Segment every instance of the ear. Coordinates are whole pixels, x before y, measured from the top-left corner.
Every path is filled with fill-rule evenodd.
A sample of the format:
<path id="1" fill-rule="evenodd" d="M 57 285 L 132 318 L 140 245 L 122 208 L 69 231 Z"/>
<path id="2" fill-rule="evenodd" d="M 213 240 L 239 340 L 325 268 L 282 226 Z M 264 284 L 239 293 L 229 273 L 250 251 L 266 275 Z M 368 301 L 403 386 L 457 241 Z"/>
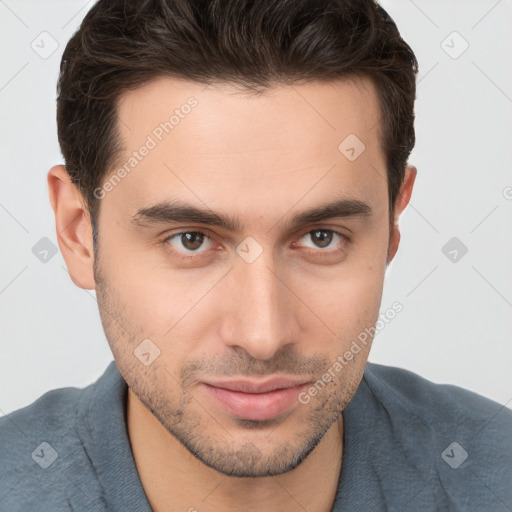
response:
<path id="1" fill-rule="evenodd" d="M 84 289 L 95 289 L 94 270 L 94 255 L 91 224 L 88 209 L 81 193 L 76 185 L 72 183 L 66 169 L 63 165 L 56 165 L 49 170 L 47 178 L 50 202 L 54 212 L 55 218 L 58 244 L 67 266 L 69 273 L 74 284 Z"/>
<path id="2" fill-rule="evenodd" d="M 417 168 L 409 164 L 406 169 L 404 179 L 395 203 L 393 214 L 393 222 L 391 230 L 388 251 L 387 265 L 389 264 L 396 254 L 400 242 L 399 217 L 409 202 L 412 194 L 413 188 L 417 173 Z"/>

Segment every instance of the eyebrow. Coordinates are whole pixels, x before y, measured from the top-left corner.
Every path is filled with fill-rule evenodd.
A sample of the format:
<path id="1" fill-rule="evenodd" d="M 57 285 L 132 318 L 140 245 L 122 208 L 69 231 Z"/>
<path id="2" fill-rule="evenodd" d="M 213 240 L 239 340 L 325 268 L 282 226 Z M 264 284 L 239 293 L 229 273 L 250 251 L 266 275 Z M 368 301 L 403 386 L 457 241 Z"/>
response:
<path id="1" fill-rule="evenodd" d="M 200 208 L 175 200 L 168 200 L 152 206 L 139 209 L 131 218 L 131 222 L 142 227 L 149 227 L 166 223 L 189 222 L 218 227 L 235 232 L 243 232 L 243 225 L 239 218 L 218 213 L 206 208 Z M 334 218 L 361 217 L 369 217 L 372 213 L 372 207 L 367 203 L 357 199 L 340 199 L 304 211 L 294 215 L 287 227 L 292 230 L 308 224 Z"/>

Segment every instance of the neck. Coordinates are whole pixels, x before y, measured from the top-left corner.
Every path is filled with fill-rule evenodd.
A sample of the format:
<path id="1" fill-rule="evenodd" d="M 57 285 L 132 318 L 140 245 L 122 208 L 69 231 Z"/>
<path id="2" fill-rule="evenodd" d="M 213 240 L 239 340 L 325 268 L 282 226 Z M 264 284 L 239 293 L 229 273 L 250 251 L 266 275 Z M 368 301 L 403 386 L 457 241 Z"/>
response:
<path id="1" fill-rule="evenodd" d="M 229 477 L 207 466 L 194 456 L 165 429 L 157 419 L 129 389 L 127 407 L 127 418 L 129 437 L 138 473 L 152 509 L 156 512 L 175 510 L 210 512 L 221 510 L 227 512 L 243 510 L 249 512 L 255 511 L 284 512 L 301 509 L 313 512 L 329 512 L 333 508 L 342 462 L 343 440 L 343 424 L 341 416 L 330 428 L 317 446 L 301 464 L 290 472 L 275 476 L 252 478 Z"/>

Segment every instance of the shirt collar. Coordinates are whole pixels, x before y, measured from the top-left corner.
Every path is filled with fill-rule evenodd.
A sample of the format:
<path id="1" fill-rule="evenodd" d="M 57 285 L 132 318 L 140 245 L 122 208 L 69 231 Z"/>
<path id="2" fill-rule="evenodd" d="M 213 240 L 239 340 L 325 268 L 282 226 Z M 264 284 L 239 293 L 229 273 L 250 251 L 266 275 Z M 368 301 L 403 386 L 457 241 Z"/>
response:
<path id="1" fill-rule="evenodd" d="M 114 361 L 112 361 L 96 384 L 88 388 L 81 400 L 78 407 L 79 421 L 77 427 L 80 430 L 85 449 L 90 458 L 99 480 L 103 491 L 103 497 L 110 512 L 151 512 L 151 508 L 139 477 L 132 452 L 127 430 L 126 412 L 127 394 L 128 388 Z"/>
<path id="2" fill-rule="evenodd" d="M 371 369 L 372 365 L 368 364 L 363 378 L 352 400 L 343 412 L 344 426 L 344 445 L 342 469 L 334 505 L 333 512 L 351 507 L 356 510 L 369 509 L 377 505 L 407 502 L 404 489 L 411 500 L 420 490 L 421 475 L 429 474 L 431 470 L 429 458 L 421 460 L 405 457 L 406 453 L 414 453 L 414 446 L 404 446 L 404 440 L 400 438 L 400 430 L 415 431 L 417 435 L 429 444 L 431 434 L 428 428 L 413 415 L 406 415 L 405 422 L 402 408 L 387 396 L 381 383 Z M 79 421 L 77 427 L 100 482 L 108 510 L 114 512 L 152 512 L 136 467 L 127 431 L 126 408 L 128 387 L 113 360 L 95 385 L 87 388 L 79 404 Z M 389 491 L 395 487 L 391 481 L 399 474 L 403 485 L 398 486 L 399 494 L 395 496 Z M 395 416 L 402 416 L 400 428 L 392 423 Z"/>

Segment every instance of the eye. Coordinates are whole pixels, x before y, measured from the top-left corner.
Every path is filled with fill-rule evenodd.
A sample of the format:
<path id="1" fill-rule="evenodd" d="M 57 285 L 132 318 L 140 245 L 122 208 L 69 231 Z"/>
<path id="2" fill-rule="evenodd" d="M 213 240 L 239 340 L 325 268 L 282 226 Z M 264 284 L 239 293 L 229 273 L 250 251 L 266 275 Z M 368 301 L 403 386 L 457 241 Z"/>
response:
<path id="1" fill-rule="evenodd" d="M 345 241 L 346 237 L 340 233 L 336 231 L 328 229 L 317 229 L 310 231 L 303 236 L 300 240 L 310 240 L 310 244 L 305 244 L 306 247 L 317 249 L 319 248 L 322 249 L 334 248 L 338 244 Z"/>
<path id="2" fill-rule="evenodd" d="M 183 232 L 176 233 L 165 239 L 164 242 L 170 245 L 175 250 L 179 252 L 192 253 L 201 253 L 211 247 L 211 239 L 204 233 L 196 231 L 189 231 Z M 209 243 L 204 250 L 198 250 L 206 244 L 204 244 L 206 239 Z"/>

